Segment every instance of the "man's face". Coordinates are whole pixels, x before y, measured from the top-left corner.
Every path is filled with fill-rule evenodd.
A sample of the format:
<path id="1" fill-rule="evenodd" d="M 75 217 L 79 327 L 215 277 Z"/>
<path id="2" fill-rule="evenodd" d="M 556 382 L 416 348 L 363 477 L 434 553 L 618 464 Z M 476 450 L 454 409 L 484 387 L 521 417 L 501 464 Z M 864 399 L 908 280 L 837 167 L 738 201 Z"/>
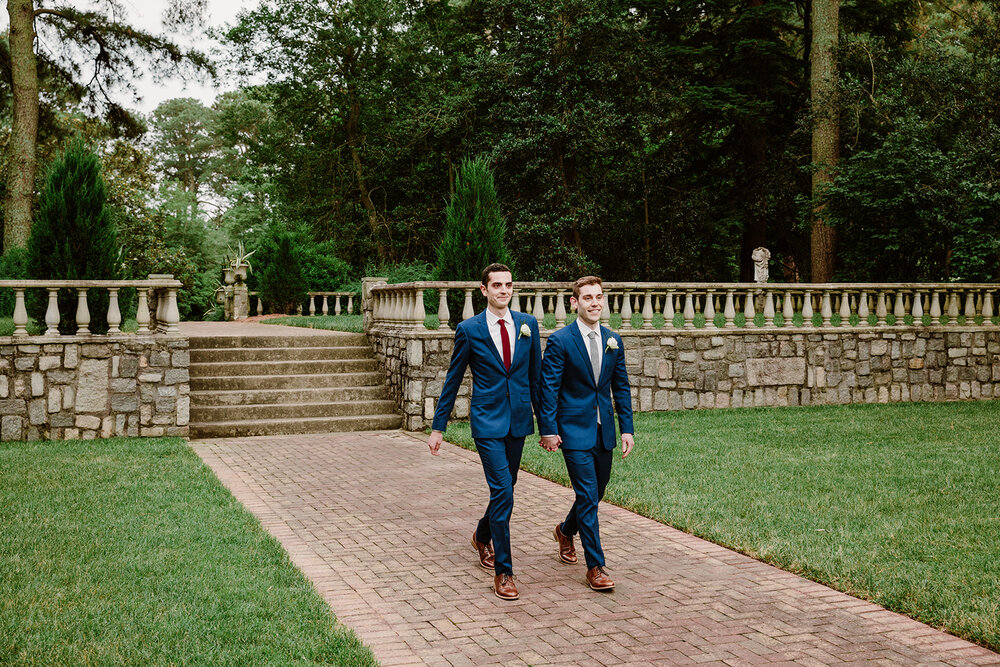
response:
<path id="1" fill-rule="evenodd" d="M 486 298 L 491 309 L 495 311 L 502 311 L 507 308 L 509 302 L 512 297 L 513 289 L 512 273 L 504 271 L 494 271 L 489 274 L 487 284 L 479 287 Z"/>
<path id="2" fill-rule="evenodd" d="M 571 304 L 576 307 L 578 315 L 583 321 L 587 325 L 592 327 L 598 323 L 604 304 L 604 298 L 601 284 L 586 285 L 581 287 L 579 293 L 579 297 L 571 297 Z"/>

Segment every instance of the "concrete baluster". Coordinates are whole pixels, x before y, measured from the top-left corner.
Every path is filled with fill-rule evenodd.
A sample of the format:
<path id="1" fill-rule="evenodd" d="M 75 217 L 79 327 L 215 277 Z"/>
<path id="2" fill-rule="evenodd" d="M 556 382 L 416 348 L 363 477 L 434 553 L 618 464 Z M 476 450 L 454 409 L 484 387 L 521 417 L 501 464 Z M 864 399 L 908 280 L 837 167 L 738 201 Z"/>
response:
<path id="1" fill-rule="evenodd" d="M 755 297 L 754 290 L 748 289 L 744 299 L 744 306 L 745 326 L 748 327 L 755 324 L 756 309 L 755 308 Z"/>
<path id="2" fill-rule="evenodd" d="M 664 307 L 663 311 L 664 321 L 663 328 L 673 327 L 673 321 L 675 314 L 674 299 L 674 295 L 673 291 L 668 291 L 664 300 Z"/>
<path id="3" fill-rule="evenodd" d="M 563 292 L 561 290 L 557 290 L 555 297 L 555 314 L 554 312 L 557 327 L 561 327 L 565 325 L 567 315 L 565 307 L 565 301 Z"/>
<path id="4" fill-rule="evenodd" d="M 642 312 L 643 323 L 642 326 L 643 329 L 652 329 L 653 327 L 652 320 L 654 311 L 653 307 L 652 296 L 650 292 L 646 290 L 644 297 Z"/>
<path id="5" fill-rule="evenodd" d="M 309 303 L 308 311 L 310 316 L 316 316 L 316 305 L 315 301 L 316 295 L 311 293 L 307 295 Z"/>
<path id="6" fill-rule="evenodd" d="M 509 307 L 512 311 L 522 312 L 521 310 L 520 297 L 519 290 L 514 289 L 512 294 L 512 298 Z"/>
<path id="7" fill-rule="evenodd" d="M 971 290 L 967 290 L 966 295 L 964 313 L 966 320 L 966 325 L 970 326 L 975 324 L 975 317 L 977 313 L 975 301 L 975 293 Z"/>
<path id="8" fill-rule="evenodd" d="M 322 295 L 321 314 L 324 316 L 328 316 L 329 312 L 328 295 Z M 335 315 L 340 315 L 339 300 L 339 296 L 335 296 L 336 302 L 335 311 Z"/>
<path id="9" fill-rule="evenodd" d="M 994 316 L 994 309 L 992 292 L 989 290 L 985 290 L 983 297 L 983 304 L 982 311 L 985 325 L 990 325 Z"/>
<path id="10" fill-rule="evenodd" d="M 59 331 L 58 326 L 61 319 L 58 304 L 58 288 L 51 288 L 47 288 L 48 294 L 48 302 L 45 317 L 46 328 L 45 335 L 59 335 Z"/>
<path id="11" fill-rule="evenodd" d="M 695 325 L 694 324 L 695 308 L 694 301 L 694 294 L 692 290 L 685 290 L 684 300 L 683 317 L 684 321 L 683 326 L 684 329 L 693 329 Z"/>
<path id="12" fill-rule="evenodd" d="M 939 291 L 933 289 L 931 296 L 931 301 L 929 313 L 932 319 L 932 324 L 938 324 L 942 313 L 939 296 L 940 297 Z"/>
<path id="13" fill-rule="evenodd" d="M 89 328 L 89 324 L 91 320 L 87 300 L 87 288 L 77 288 L 78 296 L 78 300 L 76 316 L 76 322 L 78 326 L 77 335 L 87 335 L 90 333 Z"/>
<path id="14" fill-rule="evenodd" d="M 404 304 L 402 316 L 402 325 L 406 327 L 411 327 L 414 321 L 416 309 L 416 305 L 413 293 L 408 290 L 405 290 L 402 295 Z"/>
<path id="15" fill-rule="evenodd" d="M 137 334 L 146 334 L 150 333 L 149 322 L 150 324 L 150 314 L 148 304 L 148 292 L 147 288 L 141 287 L 137 289 L 137 307 L 136 318 L 138 326 Z"/>
<path id="16" fill-rule="evenodd" d="M 120 333 L 120 326 L 122 319 L 119 306 L 118 295 L 120 287 L 108 287 L 109 299 L 109 306 L 107 315 L 107 319 L 109 326 L 108 333 L 113 334 Z"/>
<path id="17" fill-rule="evenodd" d="M 814 314 L 813 305 L 813 299 L 811 291 L 807 290 L 803 296 L 803 303 L 802 307 L 803 323 L 803 327 L 812 327 L 813 325 L 812 319 Z"/>
<path id="18" fill-rule="evenodd" d="M 894 302 L 893 313 L 896 319 L 895 325 L 900 326 L 904 324 L 904 318 L 906 311 L 904 300 L 904 291 L 900 289 L 896 291 Z"/>
<path id="19" fill-rule="evenodd" d="M 260 296 L 258 294 L 256 308 L 256 313 L 258 316 L 263 315 L 264 310 L 263 306 L 263 302 Z"/>
<path id="20" fill-rule="evenodd" d="M 15 328 L 13 334 L 15 337 L 27 336 L 28 334 L 26 327 L 28 321 L 28 317 L 25 305 L 25 289 L 21 288 L 15 288 L 15 307 L 13 317 Z"/>
<path id="21" fill-rule="evenodd" d="M 180 318 L 177 300 L 178 288 L 168 288 L 167 293 L 165 313 L 165 331 L 170 334 L 177 333 L 179 329 Z"/>
<path id="22" fill-rule="evenodd" d="M 831 294 L 829 290 L 824 289 L 822 296 L 820 313 L 822 318 L 822 324 L 824 327 L 828 327 L 832 326 L 832 313 L 833 315 L 831 300 Z"/>
<path id="23" fill-rule="evenodd" d="M 910 312 L 913 318 L 913 322 L 914 326 L 918 326 L 922 324 L 922 319 L 924 312 L 921 293 L 919 292 L 914 292 L 911 310 Z"/>
<path id="24" fill-rule="evenodd" d="M 774 319 L 776 311 L 775 309 L 773 292 L 769 289 L 765 293 L 764 309 L 763 309 L 765 320 L 765 326 L 770 327 L 775 327 L 776 325 Z"/>
<path id="25" fill-rule="evenodd" d="M 727 290 L 723 314 L 725 321 L 724 328 L 730 329 L 736 327 L 734 320 L 735 316 L 734 295 L 734 290 Z"/>
<path id="26" fill-rule="evenodd" d="M 704 328 L 709 329 L 713 329 L 717 328 L 714 322 L 716 311 L 714 300 L 714 290 L 709 289 L 706 294 L 704 311 L 705 323 Z"/>
<path id="27" fill-rule="evenodd" d="M 631 292 L 626 291 L 623 299 L 621 312 L 622 320 L 621 329 L 632 329 L 631 318 L 633 313 L 631 299 Z"/>
<path id="28" fill-rule="evenodd" d="M 845 290 L 841 295 L 839 312 L 841 319 L 840 326 L 844 327 L 846 326 L 850 326 L 850 317 L 852 310 L 850 300 L 850 292 Z"/>
<path id="29" fill-rule="evenodd" d="M 956 324 L 959 316 L 959 304 L 960 298 L 957 292 L 949 292 L 949 300 L 948 311 L 949 323 Z"/>
<path id="30" fill-rule="evenodd" d="M 859 326 L 868 326 L 868 317 L 870 313 L 867 291 L 860 291 L 858 307 Z"/>
<path id="31" fill-rule="evenodd" d="M 473 289 L 469 288 L 464 289 L 465 296 L 462 315 L 462 321 L 469 319 L 474 316 L 474 312 L 472 298 Z"/>
<path id="32" fill-rule="evenodd" d="M 876 326 L 882 326 L 886 325 L 887 311 L 886 292 L 879 288 L 876 306 Z"/>
<path id="33" fill-rule="evenodd" d="M 610 324 L 611 309 L 610 304 L 610 296 L 605 295 L 603 302 L 600 318 L 602 325 L 609 326 Z"/>
<path id="34" fill-rule="evenodd" d="M 786 289 L 783 298 L 783 302 L 782 313 L 784 322 L 782 326 L 789 327 L 793 326 L 794 312 L 793 295 L 790 289 Z"/>
<path id="35" fill-rule="evenodd" d="M 438 314 L 439 322 L 438 329 L 440 330 L 449 328 L 449 324 L 450 314 L 447 297 L 448 289 L 447 287 L 441 287 L 439 290 L 439 297 Z"/>
<path id="36" fill-rule="evenodd" d="M 424 303 L 424 290 L 421 288 L 417 288 L 414 300 L 414 306 L 412 318 L 412 325 L 414 329 L 422 330 L 425 326 L 425 321 L 426 315 Z"/>
<path id="37" fill-rule="evenodd" d="M 543 326 L 545 312 L 543 295 L 540 291 L 535 293 L 533 301 L 534 301 L 532 314 L 538 322 L 540 327 Z"/>
<path id="38" fill-rule="evenodd" d="M 348 295 L 347 314 L 353 314 L 353 293 L 352 295 Z"/>

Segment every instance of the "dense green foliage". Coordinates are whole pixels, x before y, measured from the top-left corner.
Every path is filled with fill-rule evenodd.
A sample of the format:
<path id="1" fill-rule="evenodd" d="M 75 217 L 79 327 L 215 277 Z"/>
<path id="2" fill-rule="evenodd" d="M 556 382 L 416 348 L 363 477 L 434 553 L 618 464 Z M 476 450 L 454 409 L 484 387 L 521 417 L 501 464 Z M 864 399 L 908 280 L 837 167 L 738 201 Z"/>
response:
<path id="1" fill-rule="evenodd" d="M 635 414 L 635 450 L 624 462 L 617 455 L 605 500 L 899 612 L 997 650 L 1000 646 L 1000 561 L 996 557 L 1000 536 L 996 499 L 1000 493 L 1000 442 L 996 437 L 997 401 L 973 401 L 960 403 L 918 403 L 641 413 Z M 569 481 L 562 455 L 526 445 L 521 467 L 568 486 Z M 445 436 L 452 441 L 474 449 L 467 423 L 451 423 Z M 616 555 L 609 552 L 609 566 L 614 572 Z"/>
<path id="2" fill-rule="evenodd" d="M 240 505 L 182 440 L 145 438 L 65 442 L 3 443 L 0 447 L 0 557 L 5 565 L 0 571 L 0 663 L 7 665 L 166 665 L 170 664 L 285 665 L 375 665 L 373 657 L 352 632 L 337 624 L 326 603 L 249 511 Z"/>
<path id="3" fill-rule="evenodd" d="M 33 225 L 28 244 L 28 271 L 35 279 L 110 279 L 118 277 L 118 244 L 111 211 L 106 205 L 105 187 L 98 156 L 77 139 L 71 143 L 53 166 L 39 200 L 39 212 Z M 88 289 L 89 330 L 94 333 L 107 332 L 108 291 L 102 288 Z M 76 317 L 78 298 L 76 290 L 60 289 L 58 296 L 60 319 L 59 329 L 63 333 L 73 333 L 77 330 Z M 43 322 L 49 297 L 45 293 L 32 295 L 27 304 L 29 315 Z"/>
<path id="4" fill-rule="evenodd" d="M 9 279 L 25 279 L 29 278 L 28 267 L 28 254 L 26 249 L 15 248 L 0 256 L 0 280 Z M 15 305 L 14 292 L 8 289 L 1 289 L 0 294 L 0 318 L 8 318 L 12 316 Z"/>
<path id="5" fill-rule="evenodd" d="M 258 256 L 258 263 L 263 263 L 263 268 L 258 272 L 257 289 L 269 312 L 276 313 L 293 314 L 306 299 L 307 289 L 301 266 L 299 254 L 293 244 L 293 235 L 287 232 L 277 232 L 270 237 Z"/>

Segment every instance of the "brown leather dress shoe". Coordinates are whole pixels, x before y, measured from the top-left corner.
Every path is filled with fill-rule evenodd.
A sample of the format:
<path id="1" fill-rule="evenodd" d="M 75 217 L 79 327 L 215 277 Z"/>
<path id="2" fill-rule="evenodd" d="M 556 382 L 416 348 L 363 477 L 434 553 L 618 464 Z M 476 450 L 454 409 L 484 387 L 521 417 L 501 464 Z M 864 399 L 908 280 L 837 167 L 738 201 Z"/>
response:
<path id="1" fill-rule="evenodd" d="M 495 557 L 494 552 L 490 544 L 484 544 L 477 541 L 475 534 L 472 537 L 472 544 L 478 553 L 480 563 L 483 568 L 491 571 L 495 569 Z"/>
<path id="2" fill-rule="evenodd" d="M 508 600 L 514 600 L 518 599 L 519 595 L 514 582 L 513 576 L 507 573 L 496 575 L 494 579 L 494 591 L 496 596 L 501 599 Z"/>
<path id="3" fill-rule="evenodd" d="M 602 566 L 597 566 L 588 570 L 586 576 L 590 588 L 597 591 L 611 590 L 615 586 L 614 582 Z"/>
<path id="4" fill-rule="evenodd" d="M 578 560 L 576 554 L 573 539 L 572 537 L 568 537 L 561 532 L 561 524 L 557 524 L 554 530 L 555 538 L 558 544 L 560 560 L 564 563 L 569 564 L 575 564 Z"/>

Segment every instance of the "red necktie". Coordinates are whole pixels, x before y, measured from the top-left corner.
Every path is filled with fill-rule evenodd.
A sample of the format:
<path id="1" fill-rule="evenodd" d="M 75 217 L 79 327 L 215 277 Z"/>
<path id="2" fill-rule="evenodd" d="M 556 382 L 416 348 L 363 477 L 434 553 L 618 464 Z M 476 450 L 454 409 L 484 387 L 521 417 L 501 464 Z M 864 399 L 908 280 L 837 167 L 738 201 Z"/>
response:
<path id="1" fill-rule="evenodd" d="M 506 333 L 505 320 L 501 319 L 498 322 L 500 329 L 501 342 L 503 357 L 503 362 L 506 370 L 510 371 L 511 363 L 511 348 L 509 339 Z"/>

